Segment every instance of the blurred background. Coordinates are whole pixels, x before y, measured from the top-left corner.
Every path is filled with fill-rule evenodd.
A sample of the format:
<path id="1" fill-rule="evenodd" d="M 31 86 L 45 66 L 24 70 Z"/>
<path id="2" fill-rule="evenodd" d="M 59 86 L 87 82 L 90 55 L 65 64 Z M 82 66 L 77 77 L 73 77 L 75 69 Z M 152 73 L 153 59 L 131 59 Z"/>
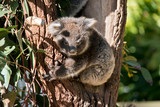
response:
<path id="1" fill-rule="evenodd" d="M 160 100 L 160 0 L 128 0 L 127 6 L 127 21 L 125 30 L 124 41 L 127 42 L 127 45 L 129 53 L 128 54 L 135 57 L 140 65 L 146 68 L 151 74 L 153 80 L 153 84 L 152 85 L 147 83 L 144 79 L 141 73 L 141 71 L 138 71 L 131 76 L 128 75 L 128 73 L 124 67 L 125 66 L 122 66 L 121 75 L 121 80 L 120 84 L 118 101 L 155 101 Z"/>

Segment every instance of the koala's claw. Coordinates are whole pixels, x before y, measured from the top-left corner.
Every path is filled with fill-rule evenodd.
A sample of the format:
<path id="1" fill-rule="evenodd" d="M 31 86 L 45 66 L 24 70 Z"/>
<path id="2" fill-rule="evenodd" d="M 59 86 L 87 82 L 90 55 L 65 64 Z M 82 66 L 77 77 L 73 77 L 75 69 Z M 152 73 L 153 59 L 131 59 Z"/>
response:
<path id="1" fill-rule="evenodd" d="M 44 80 L 48 81 L 48 80 L 50 76 L 47 74 L 42 74 Z"/>
<path id="2" fill-rule="evenodd" d="M 52 77 L 48 74 L 44 74 L 42 75 L 44 80 L 49 81 L 49 82 L 56 79 L 56 78 L 52 76 Z"/>

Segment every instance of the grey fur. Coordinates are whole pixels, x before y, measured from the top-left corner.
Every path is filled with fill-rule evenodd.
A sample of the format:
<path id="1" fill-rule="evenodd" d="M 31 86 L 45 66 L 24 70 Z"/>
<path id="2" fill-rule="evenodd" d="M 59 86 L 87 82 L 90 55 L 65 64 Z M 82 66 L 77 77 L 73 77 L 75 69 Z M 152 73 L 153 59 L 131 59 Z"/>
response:
<path id="1" fill-rule="evenodd" d="M 79 12 L 80 12 L 81 9 L 85 6 L 88 1 L 89 0 L 69 0 L 70 4 L 70 6 L 64 10 L 69 16 L 74 16 Z"/>
<path id="2" fill-rule="evenodd" d="M 77 18 L 69 17 L 65 17 L 67 18 L 62 18 L 55 21 L 49 25 L 48 29 L 50 33 L 54 36 L 55 41 L 59 47 L 61 52 L 67 56 L 66 60 L 64 62 L 61 66 L 57 66 L 55 67 L 47 74 L 44 77 L 50 81 L 51 80 L 60 79 L 64 79 L 77 76 L 78 75 L 80 76 L 80 80 L 82 83 L 91 85 L 96 86 L 104 84 L 110 77 L 113 72 L 115 64 L 115 61 L 113 52 L 109 45 L 106 41 L 101 35 L 93 26 L 95 25 L 96 21 L 95 19 L 86 18 L 84 17 Z"/>

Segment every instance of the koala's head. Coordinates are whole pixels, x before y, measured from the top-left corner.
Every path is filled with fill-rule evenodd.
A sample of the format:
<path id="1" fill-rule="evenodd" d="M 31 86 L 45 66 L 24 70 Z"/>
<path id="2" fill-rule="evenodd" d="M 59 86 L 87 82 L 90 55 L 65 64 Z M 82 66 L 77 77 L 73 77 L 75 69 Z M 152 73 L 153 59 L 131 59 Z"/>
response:
<path id="1" fill-rule="evenodd" d="M 79 55 L 83 53 L 88 49 L 89 45 L 89 39 L 92 34 L 92 29 L 95 24 L 97 21 L 95 19 L 82 17 L 78 18 L 68 17 L 64 18 L 62 18 L 54 21 L 54 22 L 50 24 L 48 28 L 50 34 L 51 33 L 54 37 L 54 41 L 56 42 L 60 49 L 60 51 L 64 53 L 69 56 Z"/>

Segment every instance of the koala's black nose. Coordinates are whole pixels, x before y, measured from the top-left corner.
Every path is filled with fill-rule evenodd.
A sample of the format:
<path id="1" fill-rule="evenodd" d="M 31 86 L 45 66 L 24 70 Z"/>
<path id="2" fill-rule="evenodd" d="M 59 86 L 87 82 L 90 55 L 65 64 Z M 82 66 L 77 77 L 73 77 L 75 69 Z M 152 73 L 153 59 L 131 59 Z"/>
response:
<path id="1" fill-rule="evenodd" d="M 74 46 L 70 46 L 69 52 L 72 53 L 76 53 L 76 48 Z"/>

